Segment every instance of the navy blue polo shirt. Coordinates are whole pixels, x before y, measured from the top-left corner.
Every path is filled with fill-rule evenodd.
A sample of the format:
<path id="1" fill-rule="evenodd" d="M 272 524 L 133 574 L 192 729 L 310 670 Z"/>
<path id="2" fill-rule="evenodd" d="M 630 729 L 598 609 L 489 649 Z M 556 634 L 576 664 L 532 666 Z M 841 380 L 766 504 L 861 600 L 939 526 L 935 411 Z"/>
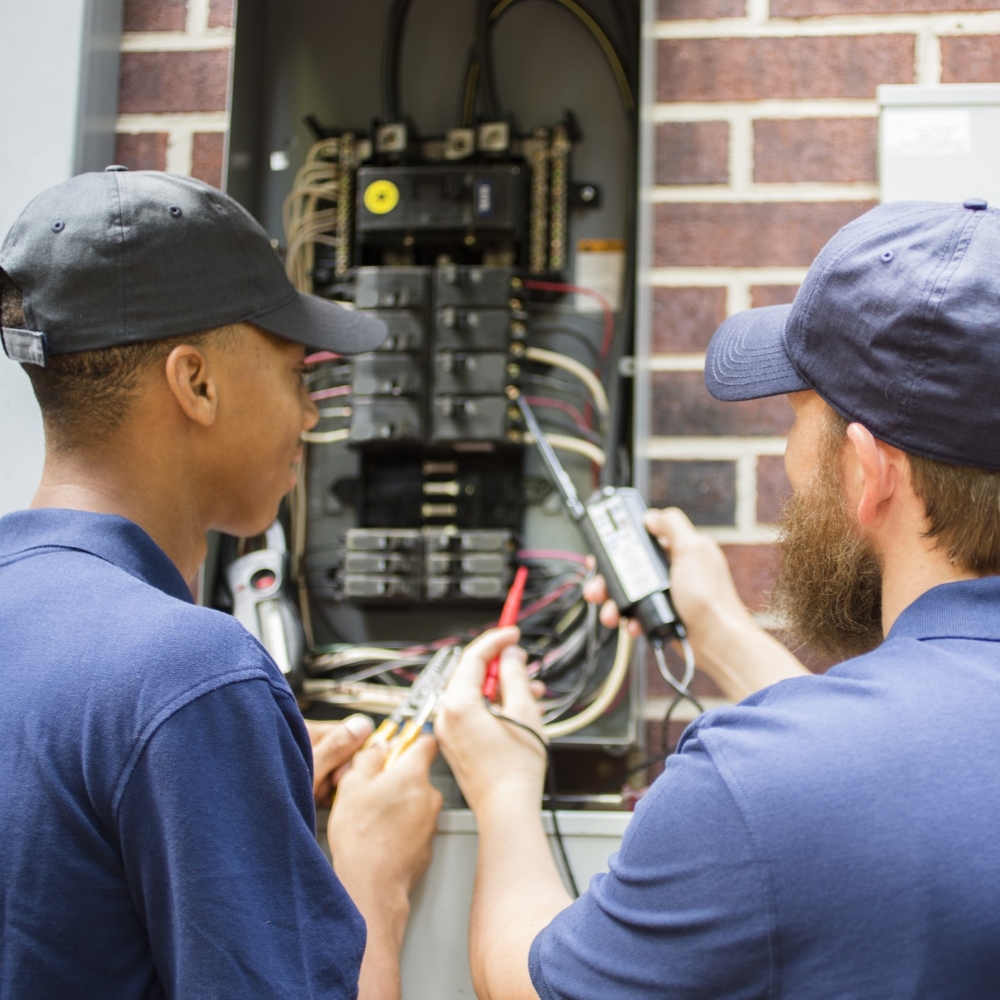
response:
<path id="1" fill-rule="evenodd" d="M 734 706 L 706 714 L 688 728 L 676 755 L 639 805 L 607 874 L 595 877 L 589 890 L 536 937 L 530 953 L 530 975 L 542 1000 L 629 998 L 969 998 L 1000 997 L 1000 577 L 939 585 L 905 609 L 881 647 L 817 677 L 786 680 Z"/>
<path id="2" fill-rule="evenodd" d="M 310 745 L 291 691 L 265 650 L 232 617 L 194 605 L 177 568 L 138 526 L 120 517 L 54 509 L 18 512 L 0 520 L 0 998 L 142 998 L 355 997 L 365 938 L 364 922 L 315 842 Z"/>

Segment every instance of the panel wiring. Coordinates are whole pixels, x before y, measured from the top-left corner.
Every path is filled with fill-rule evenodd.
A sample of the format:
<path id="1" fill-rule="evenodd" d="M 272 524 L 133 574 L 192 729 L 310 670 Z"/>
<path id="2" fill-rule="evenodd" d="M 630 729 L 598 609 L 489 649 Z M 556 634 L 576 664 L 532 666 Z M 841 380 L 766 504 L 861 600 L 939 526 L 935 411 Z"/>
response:
<path id="1" fill-rule="evenodd" d="M 618 361 L 630 333 L 634 249 L 628 244 L 623 306 L 616 310 L 601 292 L 570 280 L 571 152 L 578 137 L 574 117 L 519 133 L 498 92 L 491 38 L 496 25 L 520 0 L 477 0 L 457 125 L 444 136 L 421 136 L 401 94 L 400 66 L 411 0 L 390 0 L 381 53 L 381 114 L 368 132 L 320 130 L 283 204 L 285 270 L 296 289 L 337 299 L 347 307 L 370 311 L 389 325 L 384 349 L 352 358 L 321 350 L 306 357 L 303 384 L 319 415 L 317 426 L 300 436 L 306 448 L 287 507 L 289 572 L 308 648 L 300 691 L 307 701 L 387 716 L 398 707 L 438 649 L 467 642 L 491 626 L 515 567 L 528 567 L 527 584 L 518 622 L 532 677 L 546 686 L 542 704 L 545 737 L 569 741 L 624 704 L 635 645 L 626 628 L 606 629 L 582 594 L 591 571 L 583 554 L 552 545 L 523 548 L 524 511 L 544 503 L 552 487 L 526 471 L 525 449 L 535 441 L 518 414 L 519 395 L 538 411 L 538 433 L 568 458 L 574 478 L 616 483 L 623 471 Z M 606 23 L 587 0 L 547 0 L 583 25 L 609 67 L 634 139 L 638 18 L 630 0 L 609 0 Z M 434 634 L 443 610 L 456 611 L 447 634 Z M 468 196 L 471 200 L 449 224 L 450 201 Z M 688 673 L 671 683 L 687 692 Z"/>

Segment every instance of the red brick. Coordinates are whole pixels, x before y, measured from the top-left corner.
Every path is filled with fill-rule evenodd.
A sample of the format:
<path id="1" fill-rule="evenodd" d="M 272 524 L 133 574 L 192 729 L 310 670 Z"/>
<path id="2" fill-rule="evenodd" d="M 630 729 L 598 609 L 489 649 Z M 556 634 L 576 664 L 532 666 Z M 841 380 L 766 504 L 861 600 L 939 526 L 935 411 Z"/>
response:
<path id="1" fill-rule="evenodd" d="M 746 0 L 659 0 L 658 15 L 659 20 L 700 19 L 730 17 L 744 17 L 746 10 Z"/>
<path id="2" fill-rule="evenodd" d="M 657 128 L 656 183 L 661 184 L 726 184 L 729 179 L 728 160 L 729 126 L 727 122 L 705 122 L 675 123 L 661 123 Z"/>
<path id="3" fill-rule="evenodd" d="M 875 118 L 807 118 L 803 119 L 759 120 L 754 123 L 754 180 L 759 183 L 826 182 L 859 182 L 876 180 L 876 157 L 877 123 Z"/>
<path id="4" fill-rule="evenodd" d="M 208 23 L 208 28 L 229 27 L 234 27 L 234 0 L 210 0 Z"/>
<path id="5" fill-rule="evenodd" d="M 165 170 L 168 139 L 168 133 L 156 133 L 122 134 L 116 135 L 115 163 L 126 166 L 131 170 Z"/>
<path id="6" fill-rule="evenodd" d="M 705 350 L 712 335 L 726 317 L 726 292 L 725 288 L 656 288 L 654 292 L 653 315 L 653 349 L 655 353 L 674 352 L 700 352 Z"/>
<path id="7" fill-rule="evenodd" d="M 705 388 L 702 372 L 658 372 L 652 374 L 653 402 L 653 434 L 663 436 L 706 435 L 779 435 L 787 433 L 792 423 L 793 412 L 784 397 L 778 396 L 743 402 L 720 402 L 711 397 Z"/>
<path id="8" fill-rule="evenodd" d="M 126 0 L 124 7 L 123 22 L 123 31 L 128 32 L 159 31 L 184 31 L 186 21 L 186 0 Z"/>
<path id="9" fill-rule="evenodd" d="M 792 489 L 785 472 L 783 456 L 759 456 L 757 463 L 757 511 L 756 515 L 758 523 L 775 523 L 780 519 L 782 503 L 791 493 Z"/>
<path id="10" fill-rule="evenodd" d="M 952 11 L 987 11 L 996 9 L 996 0 L 770 0 L 770 16 L 799 18 L 814 16 L 837 15 L 930 13 Z"/>
<path id="11" fill-rule="evenodd" d="M 122 54 L 119 99 L 119 113 L 149 113 L 225 111 L 227 107 L 230 53 L 226 48 L 199 51 L 153 52 L 127 52 Z"/>
<path id="12" fill-rule="evenodd" d="M 753 285 L 750 290 L 751 294 L 751 304 L 753 308 L 790 303 L 793 301 L 798 289 L 798 285 Z"/>
<path id="13" fill-rule="evenodd" d="M 704 203 L 661 203 L 656 205 L 655 265 L 663 266 L 808 266 L 831 236 L 845 224 L 875 206 L 873 202 L 801 202 L 716 204 Z"/>
<path id="14" fill-rule="evenodd" d="M 729 545 L 723 547 L 738 591 L 742 599 L 752 611 L 766 611 L 768 593 L 773 589 L 780 560 L 780 551 L 778 545 Z"/>
<path id="15" fill-rule="evenodd" d="M 735 463 L 730 461 L 657 461 L 650 463 L 650 484 L 649 501 L 654 507 L 675 506 L 682 508 L 696 525 L 733 525 L 735 521 L 736 489 L 736 474 Z"/>
<path id="16" fill-rule="evenodd" d="M 942 83 L 971 82 L 1000 82 L 1000 35 L 981 35 L 979 36 L 953 36 L 941 38 L 942 68 Z"/>
<path id="17" fill-rule="evenodd" d="M 666 102 L 689 101 L 741 101 L 774 98 L 872 98 L 879 83 L 909 83 L 913 82 L 915 41 L 913 34 L 881 34 L 875 35 L 775 38 L 669 39 L 659 41 L 658 62 L 658 100 Z"/>
<path id="18" fill-rule="evenodd" d="M 225 134 L 220 132 L 194 133 L 193 140 L 191 175 L 221 190 L 225 140 Z"/>

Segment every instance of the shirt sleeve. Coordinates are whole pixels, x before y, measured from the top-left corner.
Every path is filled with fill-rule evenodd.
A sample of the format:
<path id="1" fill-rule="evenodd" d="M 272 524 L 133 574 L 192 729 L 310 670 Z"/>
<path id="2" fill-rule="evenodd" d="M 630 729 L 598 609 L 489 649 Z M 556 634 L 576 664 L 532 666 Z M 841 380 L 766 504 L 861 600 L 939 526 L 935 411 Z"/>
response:
<path id="1" fill-rule="evenodd" d="M 156 730 L 138 760 L 119 803 L 118 827 L 125 874 L 140 918 L 147 928 L 154 963 L 166 995 L 174 997 L 355 998 L 365 941 L 365 924 L 316 842 L 309 762 L 268 680 L 250 680 L 225 685 L 185 705 Z"/>
<path id="2" fill-rule="evenodd" d="M 639 805 L 618 851 L 609 861 L 609 873 L 595 876 L 588 890 L 534 939 L 528 963 L 532 981 L 542 1000 L 604 1000 L 610 997 L 704 1000 L 771 996 L 772 977 L 769 882 L 738 807 L 696 734 L 670 760 L 665 771 Z"/>

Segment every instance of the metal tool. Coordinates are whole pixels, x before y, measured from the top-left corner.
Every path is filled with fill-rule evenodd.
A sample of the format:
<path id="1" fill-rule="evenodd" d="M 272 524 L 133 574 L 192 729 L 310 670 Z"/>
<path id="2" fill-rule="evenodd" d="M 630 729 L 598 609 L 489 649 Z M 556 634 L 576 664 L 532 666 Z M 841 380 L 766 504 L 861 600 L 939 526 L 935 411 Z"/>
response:
<path id="1" fill-rule="evenodd" d="M 405 702 L 385 719 L 366 741 L 365 748 L 380 745 L 387 748 L 386 767 L 398 758 L 416 739 L 426 722 L 430 720 L 461 656 L 462 647 L 453 645 L 442 648 L 435 654 L 421 672 L 414 684 Z"/>

